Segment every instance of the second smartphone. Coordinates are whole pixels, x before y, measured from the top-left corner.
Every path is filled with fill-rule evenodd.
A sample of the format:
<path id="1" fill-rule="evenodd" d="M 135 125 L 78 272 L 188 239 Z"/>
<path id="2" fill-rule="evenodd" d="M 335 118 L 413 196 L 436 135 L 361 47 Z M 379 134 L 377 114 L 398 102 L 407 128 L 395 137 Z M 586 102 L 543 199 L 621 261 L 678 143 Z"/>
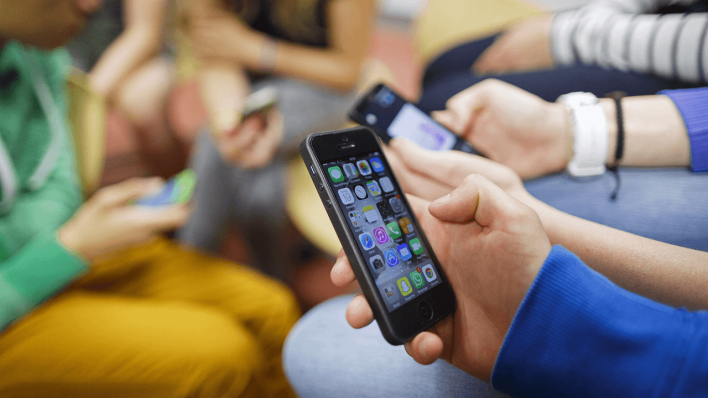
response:
<path id="1" fill-rule="evenodd" d="M 414 142 L 420 146 L 434 151 L 457 150 L 468 153 L 478 154 L 471 144 L 451 132 L 414 105 L 404 99 L 389 87 L 383 84 L 379 84 L 362 97 L 349 113 L 350 119 L 362 125 L 368 126 L 373 129 L 380 138 L 387 144 L 393 137 L 404 137 Z"/>
<path id="2" fill-rule="evenodd" d="M 410 207 L 383 153 L 377 137 L 367 126 L 352 129 L 309 135 L 301 145 L 300 150 L 309 172 L 368 303 L 386 340 L 393 345 L 402 344 L 454 312 L 456 305 L 454 293 L 422 229 Z"/>

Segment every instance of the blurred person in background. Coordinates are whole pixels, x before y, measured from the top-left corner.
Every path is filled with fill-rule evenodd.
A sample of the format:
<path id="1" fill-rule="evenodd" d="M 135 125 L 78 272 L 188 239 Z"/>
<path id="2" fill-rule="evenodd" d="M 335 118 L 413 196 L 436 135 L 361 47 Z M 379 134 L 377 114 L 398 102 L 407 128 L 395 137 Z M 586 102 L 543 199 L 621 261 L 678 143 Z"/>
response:
<path id="1" fill-rule="evenodd" d="M 675 89 L 702 86 L 708 81 L 703 70 L 708 70 L 708 58 L 703 50 L 708 33 L 705 28 L 708 23 L 708 5 L 703 0 L 594 0 L 579 9 L 532 17 L 514 24 L 495 36 L 462 44 L 444 53 L 429 64 L 424 74 L 419 105 L 426 112 L 444 109 L 446 101 L 457 93 L 489 77 L 507 82 L 539 96 L 546 101 L 553 101 L 563 94 L 578 91 L 590 92 L 600 97 L 618 89 L 631 96 L 653 94 L 663 89 Z"/>
<path id="2" fill-rule="evenodd" d="M 287 220 L 284 204 L 285 157 L 295 152 L 301 140 L 309 133 L 341 127 L 346 122 L 346 112 L 353 101 L 362 75 L 375 9 L 374 0 L 198 0 L 185 4 L 188 16 L 186 26 L 191 48 L 201 64 L 199 71 L 202 98 L 207 111 L 209 123 L 203 130 L 192 157 L 192 166 L 200 179 L 194 195 L 196 206 L 190 221 L 178 232 L 178 238 L 194 246 L 214 251 L 219 249 L 225 228 L 233 222 L 239 225 L 252 254 L 252 261 L 262 270 L 285 281 L 289 280 L 292 267 L 286 263 L 283 241 Z M 242 119 L 244 100 L 250 93 L 264 87 L 274 87 L 280 93 L 277 106 L 265 113 Z"/>
<path id="3" fill-rule="evenodd" d="M 65 89 L 68 55 L 60 47 L 81 30 L 88 15 L 100 5 L 100 0 L 0 0 L 0 126 L 0 375 L 0 395 L 4 397 L 87 396 L 173 397 L 196 396 L 287 396 L 292 394 L 281 368 L 281 350 L 286 334 L 300 313 L 293 297 L 286 287 L 244 267 L 184 249 L 158 236 L 183 224 L 189 215 L 189 205 L 150 207 L 131 204 L 135 200 L 162 188 L 160 179 L 135 179 L 101 189 L 83 205 L 66 115 Z"/>
<path id="4" fill-rule="evenodd" d="M 176 33 L 180 4 L 177 0 L 105 0 L 101 8 L 90 18 L 85 31 L 67 46 L 75 63 L 80 69 L 89 72 L 89 81 L 92 89 L 106 99 L 108 105 L 126 120 L 135 134 L 141 158 L 149 167 L 150 171 L 166 178 L 184 169 L 196 129 L 185 129 L 172 114 L 171 104 L 174 99 L 175 88 L 179 87 L 176 66 L 177 46 Z"/>

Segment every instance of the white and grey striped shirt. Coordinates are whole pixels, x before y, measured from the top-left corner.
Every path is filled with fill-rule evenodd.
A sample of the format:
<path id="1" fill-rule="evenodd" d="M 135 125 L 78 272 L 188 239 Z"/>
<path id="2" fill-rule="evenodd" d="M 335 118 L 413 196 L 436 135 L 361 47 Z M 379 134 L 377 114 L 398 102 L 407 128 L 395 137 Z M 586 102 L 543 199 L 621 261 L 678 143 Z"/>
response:
<path id="1" fill-rule="evenodd" d="M 673 78 L 692 83 L 707 82 L 708 68 L 708 13 L 676 14 L 650 14 L 662 7 L 675 4 L 690 5 L 696 0 L 596 0 L 577 10 L 558 13 L 554 18 L 552 30 L 552 46 L 555 59 L 560 65 L 571 65 L 577 62 L 622 70 L 653 74 L 667 78 Z"/>

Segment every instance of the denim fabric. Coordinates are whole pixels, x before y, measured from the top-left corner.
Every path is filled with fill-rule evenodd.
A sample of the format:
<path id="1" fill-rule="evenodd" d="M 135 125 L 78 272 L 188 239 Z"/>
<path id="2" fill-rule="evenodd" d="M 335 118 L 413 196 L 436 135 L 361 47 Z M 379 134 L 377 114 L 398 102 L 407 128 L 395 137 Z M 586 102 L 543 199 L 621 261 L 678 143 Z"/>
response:
<path id="1" fill-rule="evenodd" d="M 353 296 L 343 296 L 324 302 L 304 315 L 291 331 L 285 345 L 283 361 L 286 374 L 292 386 L 300 397 L 344 398 L 349 397 L 363 398 L 402 397 L 408 398 L 427 397 L 456 397 L 499 398 L 507 396 L 493 390 L 490 384 L 479 380 L 441 360 L 427 366 L 421 365 L 408 356 L 402 346 L 391 346 L 384 340 L 376 323 L 359 330 L 349 327 L 344 317 L 345 309 Z"/>
<path id="2" fill-rule="evenodd" d="M 564 173 L 544 177 L 526 182 L 526 187 L 533 196 L 562 211 L 595 222 L 642 236 L 672 244 L 708 252 L 708 173 L 692 173 L 689 169 L 679 168 L 654 169 L 624 168 L 619 170 L 621 184 L 616 201 L 611 201 L 610 196 L 616 186 L 616 179 L 610 172 L 596 177 L 574 178 Z"/>

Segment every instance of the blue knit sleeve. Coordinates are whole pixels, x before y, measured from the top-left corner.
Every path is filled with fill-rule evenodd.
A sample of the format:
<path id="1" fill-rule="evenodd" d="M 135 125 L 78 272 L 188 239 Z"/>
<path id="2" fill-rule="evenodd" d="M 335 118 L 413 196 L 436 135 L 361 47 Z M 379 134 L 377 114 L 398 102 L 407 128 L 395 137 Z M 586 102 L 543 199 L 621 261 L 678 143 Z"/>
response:
<path id="1" fill-rule="evenodd" d="M 694 88 L 696 89 L 665 90 L 658 92 L 671 98 L 679 110 L 684 120 L 690 140 L 692 161 L 692 170 L 695 172 L 701 172 L 708 171 L 708 88 Z"/>
<path id="2" fill-rule="evenodd" d="M 502 346 L 492 376 L 492 383 L 495 388 L 516 397 L 705 397 L 708 390 L 708 313 L 703 311 L 693 313 L 662 305 L 622 289 L 583 264 L 581 260 L 560 246 L 555 245 L 519 309 Z"/>

